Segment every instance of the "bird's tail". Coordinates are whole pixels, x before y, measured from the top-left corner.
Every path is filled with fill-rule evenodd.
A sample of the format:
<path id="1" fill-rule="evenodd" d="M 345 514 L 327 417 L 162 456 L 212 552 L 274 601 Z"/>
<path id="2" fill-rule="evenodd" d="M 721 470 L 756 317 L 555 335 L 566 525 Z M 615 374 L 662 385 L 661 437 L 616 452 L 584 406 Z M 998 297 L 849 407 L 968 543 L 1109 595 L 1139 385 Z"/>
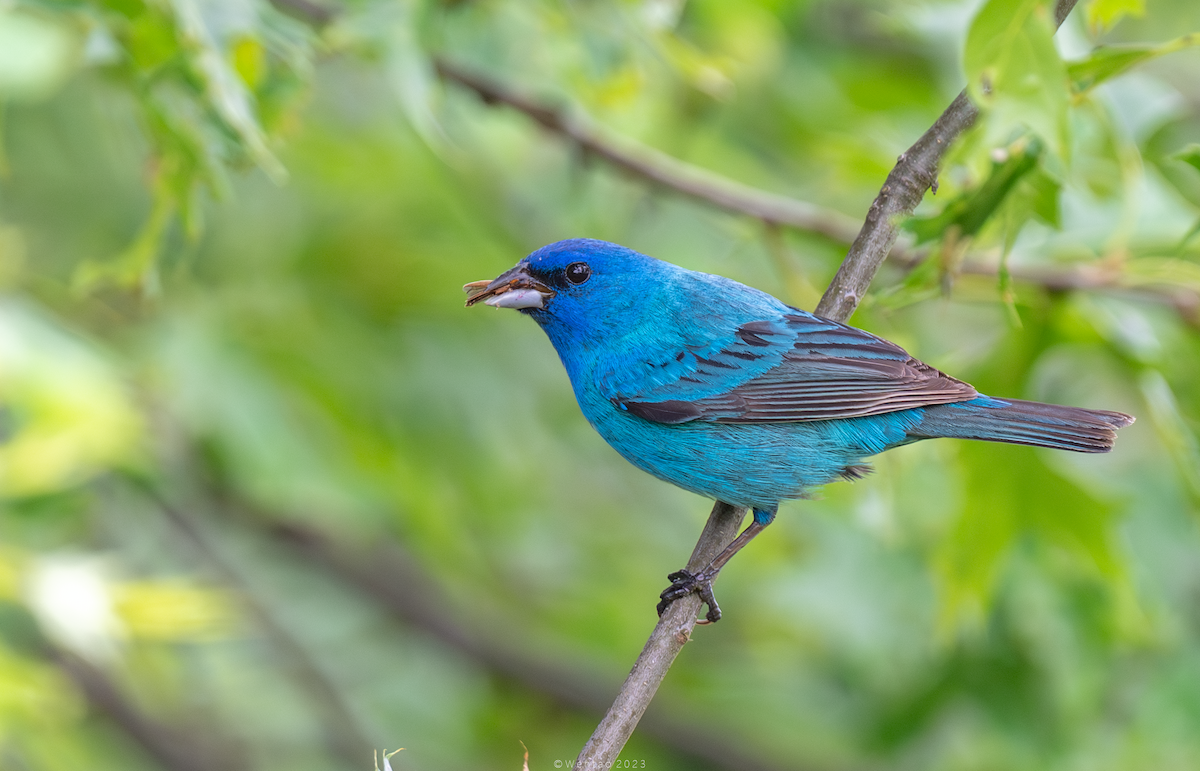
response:
<path id="1" fill-rule="evenodd" d="M 981 397 L 970 401 L 927 407 L 920 423 L 908 432 L 915 438 L 951 437 L 1010 443 L 1089 453 L 1107 452 L 1112 448 L 1117 430 L 1134 422 L 1134 417 L 1118 412 L 1093 410 L 1026 401 Z"/>

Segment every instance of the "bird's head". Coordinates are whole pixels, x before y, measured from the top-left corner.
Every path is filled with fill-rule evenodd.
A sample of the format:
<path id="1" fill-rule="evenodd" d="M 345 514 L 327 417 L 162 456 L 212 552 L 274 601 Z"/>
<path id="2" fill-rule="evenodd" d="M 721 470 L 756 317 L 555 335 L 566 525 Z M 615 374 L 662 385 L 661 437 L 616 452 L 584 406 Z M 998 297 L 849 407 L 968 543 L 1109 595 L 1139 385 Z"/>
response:
<path id="1" fill-rule="evenodd" d="M 467 306 L 482 302 L 496 307 L 516 309 L 533 317 L 557 343 L 560 336 L 576 339 L 600 339 L 618 332 L 617 325 L 629 325 L 631 309 L 647 308 L 648 295 L 662 288 L 661 273 L 683 270 L 618 245 L 592 239 L 572 239 L 551 244 L 534 252 L 494 280 L 476 281 L 463 286 L 468 295 Z"/>

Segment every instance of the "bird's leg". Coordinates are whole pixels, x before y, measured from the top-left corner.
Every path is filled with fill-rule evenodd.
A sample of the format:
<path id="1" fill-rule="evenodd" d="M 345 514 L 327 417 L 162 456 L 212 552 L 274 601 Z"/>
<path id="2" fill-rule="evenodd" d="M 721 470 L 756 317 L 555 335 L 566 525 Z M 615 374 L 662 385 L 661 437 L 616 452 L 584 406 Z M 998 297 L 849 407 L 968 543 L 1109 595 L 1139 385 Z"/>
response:
<path id="1" fill-rule="evenodd" d="M 697 593 L 708 608 L 706 615 L 706 623 L 714 623 L 721 618 L 721 611 L 716 601 L 712 585 L 720 570 L 730 559 L 773 521 L 777 510 L 773 507 L 769 509 L 753 508 L 753 521 L 739 535 L 703 569 L 694 573 L 685 568 L 667 576 L 673 584 L 661 593 L 657 611 L 660 617 L 672 602 L 693 593 Z"/>

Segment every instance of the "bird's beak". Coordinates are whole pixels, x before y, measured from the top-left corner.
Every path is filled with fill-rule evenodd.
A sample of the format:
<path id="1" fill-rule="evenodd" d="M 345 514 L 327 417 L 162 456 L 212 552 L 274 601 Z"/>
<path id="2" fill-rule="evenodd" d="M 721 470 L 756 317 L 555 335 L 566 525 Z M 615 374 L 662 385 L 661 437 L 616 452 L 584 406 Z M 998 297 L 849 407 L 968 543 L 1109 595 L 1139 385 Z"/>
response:
<path id="1" fill-rule="evenodd" d="M 545 303 L 555 295 L 554 291 L 530 276 L 523 263 L 518 265 L 491 281 L 485 280 L 468 283 L 463 288 L 468 295 L 465 306 L 469 307 L 481 301 L 494 307 L 520 309 L 545 307 Z"/>

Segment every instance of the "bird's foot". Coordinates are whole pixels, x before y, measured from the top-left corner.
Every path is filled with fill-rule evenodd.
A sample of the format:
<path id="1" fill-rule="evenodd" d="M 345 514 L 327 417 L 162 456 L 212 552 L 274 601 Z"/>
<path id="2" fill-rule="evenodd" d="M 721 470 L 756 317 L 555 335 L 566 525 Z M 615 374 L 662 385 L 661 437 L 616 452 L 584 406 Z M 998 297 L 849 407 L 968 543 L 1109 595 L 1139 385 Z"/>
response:
<path id="1" fill-rule="evenodd" d="M 657 606 L 657 612 L 660 617 L 673 602 L 694 593 L 698 594 L 701 600 L 708 608 L 705 621 L 697 623 L 714 623 L 721 618 L 721 611 L 716 601 L 712 586 L 712 582 L 715 577 L 715 572 L 711 573 L 707 570 L 702 570 L 695 574 L 685 569 L 669 574 L 668 578 L 673 584 L 660 594 L 660 601 Z"/>

